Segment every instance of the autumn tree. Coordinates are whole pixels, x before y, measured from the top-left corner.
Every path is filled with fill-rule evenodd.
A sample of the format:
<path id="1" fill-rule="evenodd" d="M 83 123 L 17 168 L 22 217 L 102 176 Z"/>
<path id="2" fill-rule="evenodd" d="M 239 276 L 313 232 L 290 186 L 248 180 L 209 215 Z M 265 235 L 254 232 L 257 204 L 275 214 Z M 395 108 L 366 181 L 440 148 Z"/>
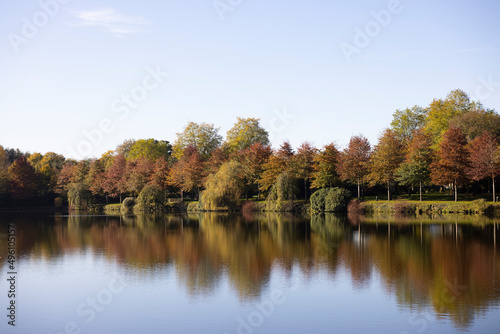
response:
<path id="1" fill-rule="evenodd" d="M 164 140 L 148 139 L 141 139 L 136 141 L 131 147 L 128 155 L 127 160 L 134 160 L 142 157 L 151 161 L 154 162 L 158 159 L 161 158 L 169 160 L 172 153 L 172 147 L 169 142 Z"/>
<path id="2" fill-rule="evenodd" d="M 422 201 L 422 185 L 430 181 L 430 166 L 432 159 L 431 140 L 430 136 L 421 129 L 417 129 L 413 135 L 408 147 L 407 154 L 404 162 L 400 166 L 396 172 L 397 177 L 397 181 L 404 185 L 412 186 L 418 184 L 419 186 L 420 201 Z"/>
<path id="3" fill-rule="evenodd" d="M 468 141 L 471 141 L 480 136 L 485 132 L 489 132 L 496 136 L 500 136 L 500 115 L 493 110 L 487 110 L 481 107 L 480 108 L 468 111 L 462 114 L 455 116 L 450 122 L 450 127 L 459 127 L 464 133 Z"/>
<path id="4" fill-rule="evenodd" d="M 458 89 L 450 92 L 447 96 L 445 100 L 439 99 L 434 99 L 430 105 L 427 113 L 425 129 L 431 136 L 434 147 L 437 147 L 443 135 L 448 129 L 450 125 L 450 121 L 455 117 L 464 114 L 470 110 L 475 108 L 475 103 L 470 101 L 469 96 L 461 90 Z"/>
<path id="5" fill-rule="evenodd" d="M 123 176 L 123 182 L 125 183 L 125 187 L 126 191 L 131 193 L 135 196 L 137 196 L 150 180 L 152 174 L 154 169 L 154 163 L 150 160 L 144 157 L 139 157 L 138 159 L 127 161 L 125 172 Z"/>
<path id="6" fill-rule="evenodd" d="M 478 181 L 487 178 L 491 178 L 492 182 L 493 198 L 493 202 L 496 202 L 495 183 L 495 179 L 500 173 L 500 149 L 495 136 L 488 132 L 484 132 L 482 135 L 476 138 L 469 144 L 470 168 L 469 176 L 474 180 Z"/>
<path id="7" fill-rule="evenodd" d="M 124 155 L 118 154 L 114 159 L 107 173 L 105 182 L 103 184 L 103 190 L 110 196 L 114 198 L 119 197 L 121 204 L 122 200 L 122 195 L 126 189 L 124 175 L 126 169 L 126 165 L 127 161 Z"/>
<path id="8" fill-rule="evenodd" d="M 188 146 L 184 151 L 180 160 L 179 160 L 172 166 L 169 177 L 169 183 L 179 189 L 181 193 L 181 197 L 183 200 L 183 193 L 191 191 L 196 189 L 199 197 L 200 190 L 205 176 L 204 171 L 204 165 L 203 160 L 196 147 L 192 146 Z"/>
<path id="9" fill-rule="evenodd" d="M 136 142 L 137 141 L 133 139 L 129 139 L 127 140 L 126 140 L 121 144 L 117 147 L 116 151 L 116 155 L 122 155 L 127 159 L 129 158 L 130 150 L 131 152 L 132 148 Z"/>
<path id="10" fill-rule="evenodd" d="M 358 193 L 358 200 L 361 196 L 360 186 L 362 181 L 369 173 L 369 164 L 371 152 L 371 146 L 367 138 L 361 135 L 351 137 L 347 148 L 340 154 L 339 172 L 341 179 L 357 183 Z"/>
<path id="11" fill-rule="evenodd" d="M 293 157 L 292 163 L 294 172 L 297 179 L 302 179 L 304 183 L 304 191 L 305 199 L 309 198 L 308 197 L 308 193 L 307 191 L 309 182 L 313 178 L 314 166 L 314 160 L 317 153 L 317 149 L 308 142 L 304 142 L 301 146 L 298 147 L 297 152 Z"/>
<path id="12" fill-rule="evenodd" d="M 243 118 L 237 117 L 237 121 L 231 129 L 227 132 L 225 145 L 230 152 L 233 152 L 246 149 L 254 144 L 259 143 L 265 146 L 269 145 L 268 133 L 265 129 L 260 126 L 258 118 Z"/>
<path id="13" fill-rule="evenodd" d="M 288 141 L 285 141 L 269 158 L 267 162 L 262 166 L 263 170 L 260 183 L 261 187 L 261 190 L 266 191 L 270 189 L 275 183 L 278 177 L 281 173 L 286 172 L 290 174 L 293 168 L 292 163 L 292 159 L 295 153 L 292 147 Z"/>
<path id="14" fill-rule="evenodd" d="M 329 144 L 324 146 L 324 148 L 316 154 L 314 155 L 313 162 L 313 168 L 311 188 L 318 189 L 328 187 L 333 187 L 333 185 L 337 184 L 339 180 L 339 175 L 337 170 L 340 158 L 340 153 L 334 143 Z"/>
<path id="15" fill-rule="evenodd" d="M 151 183 L 159 189 L 165 194 L 165 200 L 166 198 L 167 190 L 169 186 L 169 182 L 168 179 L 170 171 L 170 163 L 162 157 L 156 160 L 151 177 Z"/>
<path id="16" fill-rule="evenodd" d="M 406 146 L 411 140 L 415 131 L 423 127 L 425 123 L 426 115 L 426 110 L 421 107 L 416 105 L 414 107 L 401 110 L 400 109 L 396 110 L 393 115 L 393 119 L 390 125 L 396 136 L 401 143 Z"/>
<path id="17" fill-rule="evenodd" d="M 431 179 L 434 184 L 444 185 L 451 184 L 453 185 L 455 202 L 458 200 L 458 193 L 457 191 L 458 185 L 467 181 L 467 172 L 469 169 L 469 159 L 468 152 L 466 148 L 467 142 L 466 138 L 462 131 L 459 128 L 453 127 L 444 133 L 442 140 L 437 151 L 436 159 L 431 165 Z"/>
<path id="18" fill-rule="evenodd" d="M 260 198 L 260 186 L 259 184 L 261 175 L 263 171 L 263 166 L 268 160 L 271 155 L 272 151 L 270 146 L 264 145 L 259 142 L 253 144 L 249 147 L 239 152 L 238 159 L 241 167 L 242 173 L 246 180 L 248 185 L 256 185 L 258 193 L 257 197 L 258 201 Z"/>
<path id="19" fill-rule="evenodd" d="M 206 175 L 213 174 L 218 172 L 222 164 L 223 164 L 229 160 L 227 152 L 220 147 L 219 147 L 215 149 L 207 160 L 205 164 Z"/>
<path id="20" fill-rule="evenodd" d="M 88 188 L 93 196 L 106 196 L 106 203 L 108 203 L 108 199 L 107 192 L 105 191 L 103 186 L 106 180 L 107 175 L 106 164 L 104 159 L 96 159 L 91 162 L 89 166 L 89 170 L 87 174 L 85 182 L 88 186 Z"/>
<path id="21" fill-rule="evenodd" d="M 35 170 L 24 156 L 20 156 L 8 169 L 9 179 L 9 187 L 14 199 L 25 200 L 31 198 L 35 194 L 37 182 Z"/>
<path id="22" fill-rule="evenodd" d="M 219 129 L 212 124 L 189 122 L 182 133 L 177 133 L 177 138 L 173 146 L 173 154 L 175 158 L 180 159 L 185 151 L 189 146 L 195 147 L 198 152 L 203 159 L 207 159 L 214 150 L 222 144 L 222 136 L 218 133 Z"/>
<path id="23" fill-rule="evenodd" d="M 218 210 L 222 208 L 234 209 L 240 201 L 245 184 L 240 172 L 242 166 L 235 160 L 224 163 L 217 173 L 209 175 L 205 184 L 207 188 L 202 192 L 201 200 L 206 210 Z"/>
<path id="24" fill-rule="evenodd" d="M 6 152 L 2 146 L 0 144 L 0 195 L 5 194 L 7 193 L 8 189 L 8 179 L 9 181 L 8 169 L 10 165 L 10 162 Z"/>
<path id="25" fill-rule="evenodd" d="M 402 144 L 398 139 L 392 129 L 386 129 L 382 134 L 375 148 L 371 157 L 371 169 L 370 178 L 373 183 L 387 183 L 387 188 L 388 202 L 390 199 L 390 185 L 395 179 L 396 171 L 405 156 L 402 149 Z"/>

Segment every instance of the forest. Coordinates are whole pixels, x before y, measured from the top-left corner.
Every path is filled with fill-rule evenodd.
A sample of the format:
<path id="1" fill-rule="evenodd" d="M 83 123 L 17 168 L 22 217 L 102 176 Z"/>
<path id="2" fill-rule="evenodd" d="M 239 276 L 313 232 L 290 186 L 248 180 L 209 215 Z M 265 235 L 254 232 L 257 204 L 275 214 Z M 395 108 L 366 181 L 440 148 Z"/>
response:
<path id="1" fill-rule="evenodd" d="M 466 92 L 456 89 L 441 99 L 435 99 L 426 107 L 416 106 L 396 110 L 389 126 L 382 132 L 374 145 L 361 134 L 351 137 L 347 147 L 341 148 L 333 142 L 318 149 L 306 141 L 294 149 L 287 140 L 274 150 L 270 145 L 268 133 L 256 118 L 239 118 L 224 138 L 214 124 L 189 122 L 173 141 L 150 139 L 126 140 L 114 150 L 106 152 L 100 157 L 77 161 L 56 153 L 31 153 L 0 146 L 0 208 L 17 207 L 67 206 L 83 210 L 97 204 L 120 203 L 127 197 L 133 197 L 154 205 L 172 200 L 199 200 L 206 210 L 236 206 L 247 200 L 307 200 L 313 192 L 324 188 L 343 187 L 351 190 L 355 197 L 375 196 L 389 200 L 412 193 L 422 201 L 423 194 L 442 193 L 457 202 L 459 193 L 475 194 L 496 202 L 495 181 L 500 172 L 500 115 L 494 110 L 486 108 L 478 101 L 472 101 Z"/>

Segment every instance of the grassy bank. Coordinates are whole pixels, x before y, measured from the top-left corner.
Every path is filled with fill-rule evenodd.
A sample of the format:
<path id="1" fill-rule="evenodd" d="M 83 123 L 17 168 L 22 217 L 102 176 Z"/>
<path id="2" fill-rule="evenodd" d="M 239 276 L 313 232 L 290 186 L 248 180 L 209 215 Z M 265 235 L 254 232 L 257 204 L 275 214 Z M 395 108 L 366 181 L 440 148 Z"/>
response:
<path id="1" fill-rule="evenodd" d="M 381 201 L 373 201 L 373 200 L 361 202 L 360 209 L 366 213 L 401 213 L 420 214 L 424 213 L 433 214 L 446 214 L 450 213 L 457 214 L 485 214 L 491 216 L 500 216 L 500 203 L 487 202 L 483 199 L 477 199 L 479 200 L 465 201 L 460 201 L 456 202 L 452 201 L 417 201 L 403 200 Z"/>

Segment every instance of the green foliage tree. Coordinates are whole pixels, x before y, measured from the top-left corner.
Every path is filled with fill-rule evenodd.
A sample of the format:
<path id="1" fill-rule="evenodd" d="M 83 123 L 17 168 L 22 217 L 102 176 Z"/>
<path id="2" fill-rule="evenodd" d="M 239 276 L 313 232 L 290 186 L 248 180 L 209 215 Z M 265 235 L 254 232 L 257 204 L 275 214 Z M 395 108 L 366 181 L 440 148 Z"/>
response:
<path id="1" fill-rule="evenodd" d="M 390 199 L 390 184 L 394 181 L 397 168 L 398 168 L 404 157 L 401 143 L 396 136 L 393 130 L 387 128 L 382 134 L 375 148 L 371 157 L 371 170 L 370 177 L 372 184 L 379 183 L 386 183 L 388 191 L 388 202 Z"/>
<path id="2" fill-rule="evenodd" d="M 469 95 L 463 91 L 458 89 L 450 92 L 447 96 L 445 100 L 439 99 L 434 99 L 430 105 L 427 113 L 425 129 L 431 136 L 434 148 L 437 148 L 444 134 L 448 129 L 450 125 L 450 121 L 454 118 L 476 108 L 476 104 L 470 101 Z"/>
<path id="3" fill-rule="evenodd" d="M 169 142 L 164 140 L 148 139 L 140 139 L 135 142 L 131 147 L 128 156 L 127 160 L 135 160 L 140 158 L 144 158 L 153 162 L 160 158 L 162 158 L 168 161 L 170 159 L 172 152 L 172 147 Z"/>
<path id="4" fill-rule="evenodd" d="M 205 185 L 205 190 L 202 192 L 201 201 L 205 210 L 219 210 L 223 208 L 234 209 L 238 207 L 243 191 L 245 183 L 241 175 L 241 164 L 234 160 L 225 163 L 222 165 L 217 173 L 208 175 Z"/>
<path id="5" fill-rule="evenodd" d="M 136 142 L 137 141 L 133 139 L 129 139 L 127 140 L 126 140 L 121 144 L 117 147 L 116 152 L 115 150 L 116 155 L 123 155 L 127 160 L 129 157 L 129 155 L 132 148 Z"/>
<path id="6" fill-rule="evenodd" d="M 415 131 L 423 127 L 425 123 L 427 111 L 423 108 L 417 105 L 411 108 L 407 108 L 402 110 L 398 109 L 393 115 L 393 119 L 390 125 L 395 134 L 398 139 L 403 145 L 407 145 L 411 140 Z"/>
<path id="7" fill-rule="evenodd" d="M 313 168 L 311 188 L 316 189 L 322 188 L 331 187 L 339 182 L 338 166 L 340 157 L 340 153 L 334 143 L 329 144 L 324 146 L 323 150 L 314 155 L 313 162 Z"/>
<path id="8" fill-rule="evenodd" d="M 178 159 L 180 159 L 184 153 L 185 149 L 191 146 L 195 147 L 198 152 L 203 159 L 208 159 L 212 152 L 222 144 L 222 136 L 218 133 L 219 129 L 212 124 L 189 122 L 182 133 L 177 133 L 177 138 L 173 146 L 173 156 Z"/>
<path id="9" fill-rule="evenodd" d="M 432 161 L 433 153 L 430 147 L 431 145 L 431 137 L 421 129 L 415 131 L 414 135 L 409 144 L 407 155 L 405 160 L 396 171 L 396 180 L 403 185 L 412 186 L 418 184 L 419 186 L 420 201 L 422 201 L 422 185 L 430 181 L 430 165 Z"/>
<path id="10" fill-rule="evenodd" d="M 243 118 L 237 117 L 237 121 L 231 129 L 227 132 L 226 137 L 226 141 L 225 145 L 230 152 L 234 152 L 246 149 L 254 144 L 259 143 L 265 146 L 269 145 L 268 133 L 265 129 L 260 126 L 258 118 Z"/>
<path id="11" fill-rule="evenodd" d="M 436 155 L 436 159 L 431 165 L 431 178 L 433 183 L 441 185 L 453 184 L 455 202 L 458 201 L 458 194 L 457 189 L 459 183 L 463 183 L 467 181 L 467 172 L 469 169 L 469 156 L 466 148 L 467 142 L 466 138 L 461 129 L 453 127 L 446 131 L 440 144 Z"/>
<path id="12" fill-rule="evenodd" d="M 135 202 L 136 204 L 134 210 L 145 212 L 156 212 L 162 210 L 164 206 L 163 198 L 164 198 L 162 189 L 153 184 L 149 184 L 144 186 Z"/>
<path id="13" fill-rule="evenodd" d="M 295 196 L 296 190 L 295 181 L 288 171 L 286 171 L 281 173 L 277 176 L 276 180 L 269 192 L 267 199 L 268 203 L 275 203 L 277 211 L 281 210 L 282 206 L 285 201 L 293 200 Z"/>
<path id="14" fill-rule="evenodd" d="M 87 187 L 82 181 L 77 183 L 72 183 L 69 188 L 68 193 L 68 200 L 70 209 L 79 210 L 84 210 L 90 208 L 92 201 L 92 196 L 90 191 Z"/>

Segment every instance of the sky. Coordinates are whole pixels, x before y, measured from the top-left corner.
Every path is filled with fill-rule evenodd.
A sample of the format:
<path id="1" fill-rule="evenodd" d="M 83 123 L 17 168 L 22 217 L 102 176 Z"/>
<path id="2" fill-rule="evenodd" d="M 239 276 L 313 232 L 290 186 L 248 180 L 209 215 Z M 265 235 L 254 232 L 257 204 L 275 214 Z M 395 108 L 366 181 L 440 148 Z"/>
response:
<path id="1" fill-rule="evenodd" d="M 153 138 L 173 142 L 189 121 L 213 123 L 224 136 L 239 117 L 256 117 L 269 132 L 273 148 L 288 139 L 295 148 L 306 140 L 319 148 L 333 141 L 342 149 L 353 135 L 364 134 L 373 145 L 384 128 L 388 127 L 396 110 L 419 105 L 425 107 L 436 98 L 444 98 L 451 90 L 462 89 L 486 107 L 500 111 L 500 1 L 414 0 L 367 1 L 303 0 L 165 0 L 161 1 L 93 0 L 0 0 L 0 145 L 25 151 L 45 153 L 51 151 L 76 159 L 97 157 L 128 139 Z"/>

